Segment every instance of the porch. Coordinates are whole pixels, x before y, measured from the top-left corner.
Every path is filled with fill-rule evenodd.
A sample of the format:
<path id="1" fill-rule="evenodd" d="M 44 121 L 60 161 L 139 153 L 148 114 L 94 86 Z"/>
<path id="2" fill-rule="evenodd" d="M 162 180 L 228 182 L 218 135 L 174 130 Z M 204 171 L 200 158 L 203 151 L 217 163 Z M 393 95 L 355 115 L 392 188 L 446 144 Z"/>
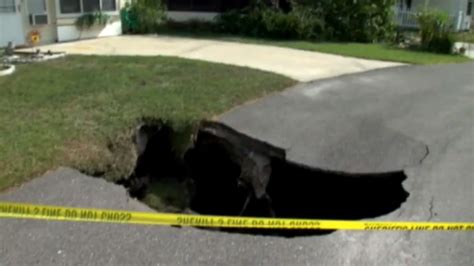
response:
<path id="1" fill-rule="evenodd" d="M 397 9 L 395 9 L 395 20 L 397 25 L 403 28 L 413 29 L 417 29 L 419 26 L 416 17 L 419 12 Z M 450 22 L 454 30 L 458 32 L 461 31 L 468 31 L 471 27 L 471 17 L 464 14 L 465 13 L 461 11 L 456 14 L 450 15 Z"/>
<path id="2" fill-rule="evenodd" d="M 401 0 L 397 0 L 394 8 L 395 20 L 398 26 L 405 28 L 414 29 L 418 28 L 418 25 L 416 17 L 418 12 L 425 9 L 434 10 L 439 10 L 447 13 L 450 17 L 450 22 L 454 31 L 465 31 L 470 29 L 471 27 L 473 17 L 472 14 L 473 4 L 474 0 Z"/>

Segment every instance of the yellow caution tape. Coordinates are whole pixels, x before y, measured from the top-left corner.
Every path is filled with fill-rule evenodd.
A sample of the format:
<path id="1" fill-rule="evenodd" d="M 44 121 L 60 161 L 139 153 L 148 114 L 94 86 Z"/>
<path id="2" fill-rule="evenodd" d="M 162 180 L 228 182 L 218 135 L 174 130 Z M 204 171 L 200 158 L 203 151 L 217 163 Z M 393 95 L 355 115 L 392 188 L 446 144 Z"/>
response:
<path id="1" fill-rule="evenodd" d="M 4 202 L 0 202 L 0 218 L 13 218 L 83 222 L 117 223 L 130 224 L 165 225 L 178 226 L 207 227 L 230 228 L 275 229 L 341 230 L 413 230 L 417 231 L 434 230 L 457 231 L 474 230 L 474 223 L 470 222 L 461 223 L 459 222 L 424 222 L 360 221 L 330 220 L 296 219 L 264 218 L 240 217 L 197 215 L 135 212 L 116 210 L 107 210 L 87 208 L 76 208 Z"/>

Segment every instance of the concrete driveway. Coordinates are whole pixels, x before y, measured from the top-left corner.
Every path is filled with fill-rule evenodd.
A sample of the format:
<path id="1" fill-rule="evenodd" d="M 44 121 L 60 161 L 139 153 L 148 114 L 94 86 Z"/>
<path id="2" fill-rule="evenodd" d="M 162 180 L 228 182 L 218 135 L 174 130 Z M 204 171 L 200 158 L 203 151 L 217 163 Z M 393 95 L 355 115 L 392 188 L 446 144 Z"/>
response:
<path id="1" fill-rule="evenodd" d="M 41 50 L 62 51 L 72 54 L 99 55 L 106 55 L 175 56 L 183 58 L 194 59 L 253 68 L 276 73 L 304 82 L 312 80 L 377 69 L 402 65 L 398 63 L 359 59 L 328 54 L 262 45 L 246 44 L 220 41 L 158 36 L 120 36 L 116 37 L 104 38 L 57 44 L 40 47 Z"/>
<path id="2" fill-rule="evenodd" d="M 312 166 L 349 171 L 379 171 L 403 169 L 407 177 L 402 187 L 411 194 L 400 208 L 376 220 L 474 222 L 474 197 L 473 188 L 474 158 L 474 63 L 460 65 L 392 68 L 319 81 L 303 85 L 238 108 L 222 116 L 221 120 L 243 132 L 286 149 L 289 160 Z M 53 264 L 88 265 L 349 265 L 472 265 L 474 245 L 472 232 L 364 232 L 338 231 L 330 234 L 287 239 L 278 237 L 234 234 L 187 228 L 35 221 L 31 220 L 0 220 L 0 265 Z M 60 169 L 1 195 L 0 200 L 71 206 L 137 210 L 149 210 L 146 206 L 129 198 L 123 188 L 96 178 L 91 178 L 69 169 Z M 341 198 L 337 187 L 330 190 Z"/>

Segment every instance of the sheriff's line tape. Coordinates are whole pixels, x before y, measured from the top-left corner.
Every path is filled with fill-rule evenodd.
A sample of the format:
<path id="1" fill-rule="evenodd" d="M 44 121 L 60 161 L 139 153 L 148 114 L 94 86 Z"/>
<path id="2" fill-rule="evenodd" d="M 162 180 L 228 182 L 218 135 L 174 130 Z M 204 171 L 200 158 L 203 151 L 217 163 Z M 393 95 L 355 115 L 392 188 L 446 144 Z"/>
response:
<path id="1" fill-rule="evenodd" d="M 204 227 L 233 228 L 265 229 L 314 230 L 391 230 L 428 231 L 432 230 L 445 231 L 474 231 L 474 222 L 419 222 L 397 221 L 365 221 L 331 220 L 298 219 L 278 218 L 265 218 L 218 216 L 162 213 L 150 213 L 115 210 L 108 210 L 88 208 L 78 208 L 6 202 L 0 202 L 0 218 L 35 219 L 42 220 L 107 223 L 137 224 L 179 226 Z"/>

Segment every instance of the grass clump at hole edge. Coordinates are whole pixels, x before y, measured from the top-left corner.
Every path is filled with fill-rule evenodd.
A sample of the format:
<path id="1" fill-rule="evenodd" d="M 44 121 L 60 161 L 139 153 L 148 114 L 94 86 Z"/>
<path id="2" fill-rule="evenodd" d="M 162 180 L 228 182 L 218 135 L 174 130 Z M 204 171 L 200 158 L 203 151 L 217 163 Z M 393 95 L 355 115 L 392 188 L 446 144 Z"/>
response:
<path id="1" fill-rule="evenodd" d="M 130 136 L 141 117 L 158 117 L 170 124 L 178 131 L 196 124 L 201 120 L 211 118 L 247 101 L 291 86 L 296 82 L 276 74 L 245 68 L 169 57 L 129 57 L 69 56 L 62 59 L 40 63 L 20 66 L 14 75 L 0 78 L 0 174 L 0 191 L 60 166 L 71 166 L 89 173 L 99 174 L 112 181 L 129 174 L 135 165 L 134 149 Z"/>

